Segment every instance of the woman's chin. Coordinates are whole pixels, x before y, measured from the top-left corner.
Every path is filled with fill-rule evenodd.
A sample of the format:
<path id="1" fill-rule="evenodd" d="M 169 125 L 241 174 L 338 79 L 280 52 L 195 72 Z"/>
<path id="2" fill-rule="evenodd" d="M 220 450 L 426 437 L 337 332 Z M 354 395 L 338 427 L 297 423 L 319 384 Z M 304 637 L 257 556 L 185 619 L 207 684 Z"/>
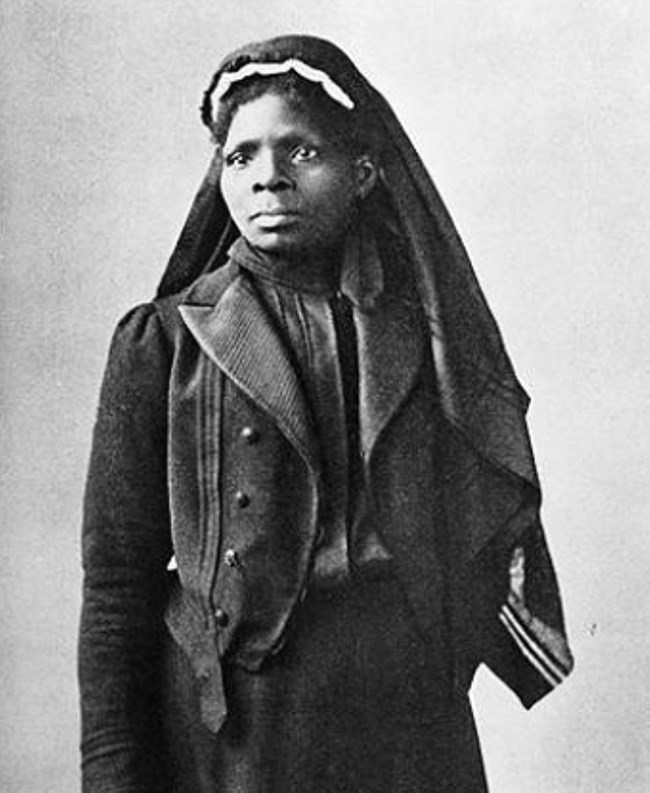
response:
<path id="1" fill-rule="evenodd" d="M 266 253 L 278 255 L 296 255 L 308 250 L 309 246 L 306 242 L 285 231 L 275 229 L 248 235 L 245 235 L 250 245 Z"/>

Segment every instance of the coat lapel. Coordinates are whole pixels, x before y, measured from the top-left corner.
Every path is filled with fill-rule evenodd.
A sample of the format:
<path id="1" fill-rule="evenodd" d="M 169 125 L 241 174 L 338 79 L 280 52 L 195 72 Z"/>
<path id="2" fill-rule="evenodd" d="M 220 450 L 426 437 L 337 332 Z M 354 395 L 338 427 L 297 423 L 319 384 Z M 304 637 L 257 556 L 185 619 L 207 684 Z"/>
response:
<path id="1" fill-rule="evenodd" d="M 413 387 L 422 363 L 424 350 L 422 327 L 412 303 L 397 296 L 397 299 L 382 301 L 372 310 L 355 312 L 355 318 L 359 348 L 359 377 L 360 423 L 362 450 L 365 458 L 369 459 L 379 437 L 402 404 Z"/>
<path id="2" fill-rule="evenodd" d="M 242 278 L 235 278 L 227 287 L 215 304 L 201 305 L 186 303 L 179 310 L 186 325 L 204 351 L 225 374 L 261 408 L 273 418 L 285 436 L 296 448 L 313 469 L 318 470 L 318 457 L 311 419 L 300 384 L 283 344 L 251 287 Z"/>

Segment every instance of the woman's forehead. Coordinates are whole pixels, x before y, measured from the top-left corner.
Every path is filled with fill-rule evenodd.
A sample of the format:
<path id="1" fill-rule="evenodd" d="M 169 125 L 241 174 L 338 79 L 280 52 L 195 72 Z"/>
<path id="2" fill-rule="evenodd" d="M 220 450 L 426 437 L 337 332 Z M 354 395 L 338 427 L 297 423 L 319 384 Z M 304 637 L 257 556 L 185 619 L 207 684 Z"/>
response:
<path id="1" fill-rule="evenodd" d="M 233 115 L 226 138 L 226 146 L 245 140 L 256 140 L 260 139 L 279 140 L 290 137 L 326 140 L 328 136 L 321 120 L 310 109 L 307 105 L 296 101 L 293 97 L 275 92 L 267 92 L 258 97 L 238 106 Z"/>

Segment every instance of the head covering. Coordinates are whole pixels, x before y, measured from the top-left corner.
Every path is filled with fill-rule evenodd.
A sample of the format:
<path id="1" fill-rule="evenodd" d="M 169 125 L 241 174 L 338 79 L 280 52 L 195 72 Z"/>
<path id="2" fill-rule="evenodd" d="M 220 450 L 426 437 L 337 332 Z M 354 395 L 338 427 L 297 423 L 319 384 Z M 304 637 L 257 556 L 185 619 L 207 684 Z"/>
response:
<path id="1" fill-rule="evenodd" d="M 415 149 L 386 100 L 363 77 L 348 57 L 332 43 L 315 37 L 291 35 L 251 44 L 237 50 L 222 62 L 203 98 L 202 117 L 209 126 L 213 116 L 212 97 L 226 94 L 231 84 L 252 74 L 279 73 L 292 69 L 306 78 L 320 83 L 334 100 L 372 116 L 382 137 L 381 182 L 391 202 L 430 331 L 432 352 L 443 414 L 456 433 L 458 489 L 472 494 L 473 508 L 459 512 L 457 531 L 464 535 L 465 556 L 473 557 L 496 533 L 517 533 L 517 516 L 525 506 L 539 504 L 537 477 L 525 422 L 528 398 L 515 375 L 496 324 L 484 298 L 463 245 L 440 196 Z M 202 272 L 224 264 L 226 252 L 237 235 L 219 188 L 220 162 L 216 155 L 197 195 L 157 293 L 160 297 L 179 291 L 194 281 Z M 482 504 L 487 497 L 492 502 L 489 508 Z M 495 506 L 495 484 L 499 483 Z"/>

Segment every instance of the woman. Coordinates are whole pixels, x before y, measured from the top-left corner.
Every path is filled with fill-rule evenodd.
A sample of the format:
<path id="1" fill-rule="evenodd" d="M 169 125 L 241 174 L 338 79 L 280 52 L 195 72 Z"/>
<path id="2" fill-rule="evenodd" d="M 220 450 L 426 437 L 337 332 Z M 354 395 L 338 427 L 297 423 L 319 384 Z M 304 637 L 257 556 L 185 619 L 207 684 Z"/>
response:
<path id="1" fill-rule="evenodd" d="M 288 36 L 244 47 L 224 60 L 204 97 L 202 116 L 216 143 L 215 155 L 154 301 L 128 313 L 116 330 L 103 386 L 87 487 L 83 545 L 85 583 L 80 642 L 84 791 L 482 791 L 486 787 L 467 694 L 476 666 L 484 661 L 530 706 L 562 681 L 571 669 L 557 586 L 539 522 L 539 489 L 524 419 L 527 403 L 450 218 L 392 110 L 339 49 L 319 38 Z"/>

